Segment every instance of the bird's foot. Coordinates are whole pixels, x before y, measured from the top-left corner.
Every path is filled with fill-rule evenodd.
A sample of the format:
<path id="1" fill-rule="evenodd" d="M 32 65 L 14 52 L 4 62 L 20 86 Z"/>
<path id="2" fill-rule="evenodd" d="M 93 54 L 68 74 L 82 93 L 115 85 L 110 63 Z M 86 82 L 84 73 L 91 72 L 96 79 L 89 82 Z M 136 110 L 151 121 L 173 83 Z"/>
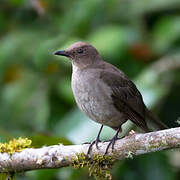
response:
<path id="1" fill-rule="evenodd" d="M 95 144 L 97 149 L 99 149 L 98 144 L 100 141 L 101 143 L 100 138 L 100 134 L 102 130 L 103 126 L 102 124 L 98 134 L 97 138 L 91 143 L 88 149 L 87 155 L 89 155 L 93 145 Z"/>
<path id="2" fill-rule="evenodd" d="M 118 140 L 117 136 L 114 136 L 110 141 L 106 148 L 105 154 L 103 155 L 106 155 L 107 154 L 110 147 L 112 144 L 112 153 L 114 149 L 114 147 L 116 140 Z"/>
<path id="3" fill-rule="evenodd" d="M 89 155 L 92 149 L 92 147 L 95 143 L 97 149 L 99 149 L 98 144 L 100 142 L 101 142 L 99 138 L 97 137 L 95 140 L 90 143 L 88 150 L 87 155 Z"/>
<path id="4" fill-rule="evenodd" d="M 118 138 L 118 136 L 119 132 L 123 132 L 122 131 L 121 127 L 119 127 L 114 137 L 112 138 L 107 146 L 106 150 L 104 155 L 106 155 L 108 152 L 110 145 L 112 145 L 112 151 L 113 153 L 115 143 Z"/>

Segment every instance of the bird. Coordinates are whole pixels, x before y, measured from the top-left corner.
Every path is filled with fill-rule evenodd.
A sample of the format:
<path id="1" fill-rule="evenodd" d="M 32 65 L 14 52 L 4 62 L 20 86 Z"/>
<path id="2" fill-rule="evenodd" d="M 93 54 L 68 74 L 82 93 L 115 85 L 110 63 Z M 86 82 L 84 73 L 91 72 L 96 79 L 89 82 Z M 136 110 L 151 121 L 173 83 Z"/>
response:
<path id="1" fill-rule="evenodd" d="M 111 138 L 104 153 L 107 154 L 111 145 L 113 151 L 115 142 L 118 138 L 118 134 L 122 131 L 121 127 L 127 120 L 131 121 L 145 132 L 149 132 L 149 128 L 147 124 L 147 119 L 148 117 L 155 126 L 156 124 L 156 129 L 164 129 L 168 128 L 164 123 L 160 121 L 158 117 L 153 114 L 146 106 L 144 102 L 141 94 L 134 83 L 129 79 L 125 73 L 118 68 L 102 59 L 97 49 L 88 43 L 79 41 L 74 43 L 64 50 L 58 50 L 53 54 L 67 57 L 72 63 L 72 74 L 71 85 L 75 100 L 80 110 L 85 113 L 88 117 L 101 125 L 100 129 L 96 138 L 90 145 L 87 154 L 89 154 L 91 150 L 93 145 L 95 144 L 98 150 L 98 144 L 100 141 L 100 135 L 104 125 L 116 130 L 116 132 L 112 139 Z"/>

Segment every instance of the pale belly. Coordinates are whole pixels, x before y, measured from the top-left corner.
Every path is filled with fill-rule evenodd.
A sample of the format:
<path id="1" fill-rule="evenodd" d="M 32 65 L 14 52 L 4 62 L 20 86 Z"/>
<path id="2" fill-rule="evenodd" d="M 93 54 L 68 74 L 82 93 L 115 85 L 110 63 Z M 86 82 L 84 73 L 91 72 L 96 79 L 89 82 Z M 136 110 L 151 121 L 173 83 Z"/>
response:
<path id="1" fill-rule="evenodd" d="M 104 83 L 100 82 L 95 79 L 81 80 L 72 82 L 72 87 L 75 99 L 80 109 L 91 119 L 101 124 L 109 126 L 113 128 L 117 128 L 123 124 L 126 120 L 125 116 L 114 107 L 111 96 L 111 91 Z"/>

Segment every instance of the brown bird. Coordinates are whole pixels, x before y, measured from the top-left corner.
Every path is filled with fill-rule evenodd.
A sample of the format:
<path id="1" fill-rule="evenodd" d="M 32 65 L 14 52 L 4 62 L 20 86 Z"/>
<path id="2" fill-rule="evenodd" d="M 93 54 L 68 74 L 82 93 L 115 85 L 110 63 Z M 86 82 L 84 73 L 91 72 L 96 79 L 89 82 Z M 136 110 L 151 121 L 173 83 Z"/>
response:
<path id="1" fill-rule="evenodd" d="M 110 141 L 106 149 L 105 155 L 112 144 L 112 150 L 113 150 L 115 142 L 118 137 L 118 133 L 121 132 L 121 128 L 122 124 L 129 120 L 130 120 L 139 127 L 146 132 L 149 131 L 146 120 L 145 121 L 146 117 L 150 118 L 154 123 L 158 129 L 163 129 L 168 127 L 156 118 L 146 107 L 143 101 L 141 93 L 138 90 L 133 82 L 120 70 L 114 66 L 102 60 L 97 50 L 91 45 L 85 42 L 76 42 L 69 47 L 65 50 L 55 52 L 55 55 L 59 55 L 68 57 L 71 61 L 73 70 L 72 76 L 72 80 L 71 84 L 75 99 L 78 106 L 89 118 L 101 124 L 102 124 L 96 140 L 92 142 L 89 148 L 88 153 L 89 153 L 93 144 L 95 144 L 98 149 L 98 142 L 100 142 L 100 134 L 104 125 L 108 126 L 112 128 L 117 131 L 114 137 Z"/>

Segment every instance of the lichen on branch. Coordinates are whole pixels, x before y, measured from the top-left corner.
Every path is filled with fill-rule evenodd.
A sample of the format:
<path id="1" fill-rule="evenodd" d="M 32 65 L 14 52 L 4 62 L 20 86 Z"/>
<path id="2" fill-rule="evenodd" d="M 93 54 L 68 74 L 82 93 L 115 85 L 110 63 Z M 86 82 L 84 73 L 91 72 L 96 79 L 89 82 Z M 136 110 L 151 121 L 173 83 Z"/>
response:
<path id="1" fill-rule="evenodd" d="M 28 148 L 31 146 L 32 141 L 30 139 L 26 138 L 18 137 L 20 138 L 16 139 L 15 138 L 11 140 L 7 143 L 0 143 L 0 153 L 4 153 L 13 154 L 15 152 L 21 152 L 23 149 Z"/>
<path id="2" fill-rule="evenodd" d="M 111 180 L 112 178 L 110 171 L 111 170 L 113 165 L 116 160 L 116 158 L 114 156 L 110 155 L 94 155 L 90 158 L 88 158 L 88 156 L 83 153 L 80 153 L 79 155 L 78 153 L 76 157 L 72 159 L 72 167 L 78 169 L 76 168 L 80 168 L 87 167 L 89 172 L 89 176 L 94 176 L 95 179 L 101 180 L 108 179 L 106 180 Z"/>

